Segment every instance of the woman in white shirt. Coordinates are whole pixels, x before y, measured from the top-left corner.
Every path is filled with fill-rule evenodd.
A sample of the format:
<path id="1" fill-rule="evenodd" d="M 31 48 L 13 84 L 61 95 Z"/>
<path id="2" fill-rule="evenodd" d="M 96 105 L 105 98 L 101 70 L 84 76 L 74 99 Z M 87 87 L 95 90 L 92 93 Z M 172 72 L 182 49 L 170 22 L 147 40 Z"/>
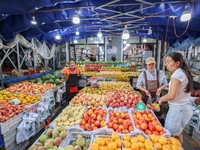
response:
<path id="1" fill-rule="evenodd" d="M 187 65 L 184 61 L 183 58 L 182 54 L 178 53 L 173 53 L 169 55 L 168 55 L 166 59 L 166 66 L 169 71 L 173 72 L 169 84 L 169 93 L 159 99 L 159 104 L 161 104 L 166 101 L 169 103 L 169 110 L 166 117 L 165 128 L 169 130 L 172 136 L 174 136 L 180 141 L 181 145 L 183 141 L 182 132 L 186 125 L 189 121 L 191 118 L 193 113 L 192 108 L 189 102 L 190 97 L 190 93 L 192 89 L 192 84 L 193 82 L 191 74 Z"/>

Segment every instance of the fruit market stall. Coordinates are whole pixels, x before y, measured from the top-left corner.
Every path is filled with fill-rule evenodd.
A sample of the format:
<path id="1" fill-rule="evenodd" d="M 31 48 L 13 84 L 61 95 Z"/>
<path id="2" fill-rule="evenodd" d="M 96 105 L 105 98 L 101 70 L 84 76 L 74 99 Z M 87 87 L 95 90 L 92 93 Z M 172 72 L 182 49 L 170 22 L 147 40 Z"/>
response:
<path id="1" fill-rule="evenodd" d="M 162 127 L 155 115 L 154 112 L 146 107 L 142 110 L 139 109 L 138 104 L 142 104 L 141 96 L 139 92 L 133 90 L 129 82 L 99 82 L 99 88 L 89 87 L 85 87 L 72 99 L 70 103 L 55 120 L 50 125 L 53 131 L 58 128 L 64 128 L 67 134 L 66 138 L 59 142 L 60 146 L 57 146 L 59 150 L 70 149 L 88 149 L 92 150 L 105 149 L 108 147 L 113 150 L 120 149 L 150 149 L 154 150 L 154 148 L 167 150 L 173 147 L 177 149 L 182 149 L 179 141 L 174 138 L 170 137 L 170 133 Z M 30 150 L 34 147 L 44 147 L 46 143 L 41 138 L 46 137 L 47 129 L 31 147 Z M 55 142 L 51 142 L 50 148 L 54 147 Z M 52 141 L 61 135 L 54 135 Z"/>

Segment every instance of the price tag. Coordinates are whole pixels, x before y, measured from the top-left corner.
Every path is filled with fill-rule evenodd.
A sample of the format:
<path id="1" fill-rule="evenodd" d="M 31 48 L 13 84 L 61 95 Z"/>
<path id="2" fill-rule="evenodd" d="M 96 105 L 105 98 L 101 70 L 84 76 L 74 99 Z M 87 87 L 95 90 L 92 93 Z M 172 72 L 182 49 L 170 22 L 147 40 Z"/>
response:
<path id="1" fill-rule="evenodd" d="M 18 105 L 20 103 L 19 99 L 15 98 L 17 99 L 15 99 L 9 101 L 16 105 Z"/>
<path id="2" fill-rule="evenodd" d="M 146 110 L 145 104 L 143 103 L 137 103 L 136 107 L 138 111 Z"/>

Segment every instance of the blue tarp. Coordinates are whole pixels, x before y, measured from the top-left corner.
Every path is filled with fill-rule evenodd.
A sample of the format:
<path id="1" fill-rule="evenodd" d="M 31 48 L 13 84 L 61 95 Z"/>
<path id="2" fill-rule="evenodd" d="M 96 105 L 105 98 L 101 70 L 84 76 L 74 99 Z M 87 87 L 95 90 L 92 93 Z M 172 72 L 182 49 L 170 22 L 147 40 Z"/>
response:
<path id="1" fill-rule="evenodd" d="M 41 42 L 45 41 L 49 44 L 56 43 L 62 43 L 74 40 L 75 38 L 79 39 L 94 36 L 96 36 L 99 28 L 101 28 L 104 35 L 114 35 L 121 36 L 125 24 L 127 23 L 129 28 L 135 26 L 135 28 L 129 33 L 133 36 L 148 37 L 160 40 L 166 40 L 172 45 L 176 40 L 183 41 L 189 37 L 199 38 L 200 34 L 200 26 L 199 28 L 200 20 L 200 12 L 199 10 L 200 4 L 199 0 L 194 2 L 194 8 L 192 2 L 181 1 L 174 2 L 174 0 L 168 0 L 166 3 L 159 0 L 148 0 L 149 4 L 144 4 L 134 0 L 120 0 L 115 2 L 110 6 L 103 6 L 101 11 L 98 7 L 114 1 L 112 0 L 42 0 L 37 1 L 35 0 L 13 0 L 15 1 L 5 0 L 0 2 L 0 38 L 7 42 L 14 38 L 17 33 L 22 35 L 28 40 L 35 37 Z M 187 22 L 181 22 L 180 17 L 187 3 L 190 11 L 193 7 L 192 18 L 187 29 Z M 169 15 L 176 15 L 175 23 L 176 31 L 178 35 L 182 34 L 186 30 L 185 35 L 176 38 L 172 19 L 167 20 Z M 78 25 L 73 24 L 72 20 L 75 10 L 78 10 L 78 14 L 81 19 L 81 23 Z M 56 42 L 54 38 L 56 33 L 60 33 L 62 39 Z M 37 22 L 37 26 L 30 23 L 33 13 Z M 76 38 L 75 32 L 78 27 L 81 35 Z M 148 36 L 148 29 L 151 25 L 153 33 Z M 126 13 L 130 11 L 132 12 L 127 16 L 126 14 L 120 16 L 119 13 Z M 118 15 L 107 20 L 102 19 L 117 15 Z M 166 36 L 167 23 L 168 25 L 168 32 Z M 128 5 L 121 5 L 123 4 L 130 4 Z"/>

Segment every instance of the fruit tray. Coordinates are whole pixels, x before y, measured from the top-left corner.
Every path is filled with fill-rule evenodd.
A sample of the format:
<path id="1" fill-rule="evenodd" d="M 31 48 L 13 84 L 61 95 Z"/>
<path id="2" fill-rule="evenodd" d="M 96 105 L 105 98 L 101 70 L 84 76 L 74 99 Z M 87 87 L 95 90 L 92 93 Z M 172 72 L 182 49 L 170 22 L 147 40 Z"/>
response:
<path id="1" fill-rule="evenodd" d="M 109 135 L 95 134 L 97 135 L 94 135 L 92 139 L 91 144 L 94 143 L 97 138 L 112 138 L 112 135 L 111 134 Z M 122 140 L 122 137 L 123 136 L 119 135 L 119 140 L 123 141 Z M 123 143 L 122 146 L 119 148 L 123 150 Z"/>
<path id="2" fill-rule="evenodd" d="M 162 126 L 156 116 L 152 110 L 138 111 L 133 109 L 129 109 L 129 115 L 131 116 L 131 120 L 132 120 L 136 128 L 139 133 L 143 132 L 144 135 L 145 133 L 145 137 L 149 137 L 150 134 L 162 135 L 168 138 L 172 137 L 171 136 L 170 132 L 166 129 L 163 127 Z M 146 121 L 153 118 L 155 120 L 151 121 Z M 146 114 L 147 112 L 147 115 L 143 116 L 143 114 Z M 133 117 L 133 113 L 135 113 L 134 115 Z M 139 113 L 138 115 L 137 117 L 137 113 Z M 135 119 L 133 118 L 136 117 Z M 152 115 L 149 115 L 150 114 Z M 150 124 L 152 125 L 149 125 Z"/>
<path id="3" fill-rule="evenodd" d="M 81 131 L 82 132 L 89 132 L 91 135 L 91 133 L 94 134 L 106 134 L 106 119 L 108 115 L 108 112 L 106 107 L 102 108 L 101 109 L 100 111 L 99 111 L 95 109 L 98 109 L 96 108 L 90 108 L 94 111 L 91 112 L 95 112 L 90 115 L 92 116 L 86 115 L 89 116 L 89 120 L 87 121 L 85 121 L 85 117 L 84 117 L 86 113 L 89 108 L 88 107 L 83 115 L 83 118 L 80 124 L 77 127 L 77 129 Z M 106 113 L 105 120 L 102 118 L 101 117 L 103 117 L 103 116 L 97 113 L 97 114 L 95 113 L 96 111 L 100 112 L 102 110 L 104 110 L 105 111 L 106 109 Z M 93 128 L 91 128 L 91 130 L 84 129 L 81 127 L 82 125 L 82 121 L 83 121 L 86 123 L 84 124 L 83 125 L 84 126 L 86 127 L 86 124 L 87 124 L 92 127 L 93 126 Z M 95 120 L 95 122 L 91 123 L 89 123 L 90 118 L 91 120 Z M 96 122 L 98 122 L 98 125 L 96 125 Z M 100 115 L 100 118 L 97 118 L 99 117 Z M 102 123 L 102 127 L 101 125 Z"/>
<path id="4" fill-rule="evenodd" d="M 32 145 L 29 149 L 30 149 L 37 145 L 38 143 L 38 142 L 43 144 L 44 147 L 44 143 L 41 142 L 40 139 L 41 136 L 49 134 L 46 132 L 50 129 L 55 129 L 57 128 L 53 128 L 49 127 L 51 128 L 47 128 L 40 136 Z M 64 142 L 67 137 L 65 138 L 64 138 L 60 144 L 60 145 Z M 66 130 L 67 135 L 68 137 L 69 132 L 70 131 Z M 53 135 L 51 134 L 50 138 L 52 136 L 53 139 Z M 57 135 L 56 137 L 58 137 Z M 59 132 L 60 134 L 60 131 Z M 47 137 L 48 137 L 48 136 L 47 135 Z M 54 139 L 55 139 L 55 138 L 54 137 Z M 40 146 L 40 145 L 39 144 L 39 146 Z"/>
<path id="5" fill-rule="evenodd" d="M 86 132 L 76 132 L 73 131 L 69 132 L 69 133 L 66 138 L 66 140 L 65 138 L 59 147 L 60 148 L 66 148 L 67 146 L 72 144 L 76 139 L 77 135 L 81 135 L 85 140 L 86 141 L 88 139 L 90 139 L 89 146 L 91 143 L 93 138 L 93 134 Z"/>
<path id="6" fill-rule="evenodd" d="M 0 123 L 0 128 L 1 134 L 3 134 L 8 131 L 11 129 L 9 128 L 12 128 L 15 124 L 19 123 L 22 119 L 22 114 L 19 114 L 17 115 L 3 123 Z"/>
<path id="7" fill-rule="evenodd" d="M 137 132 L 136 128 L 133 122 L 133 120 L 132 120 L 127 108 L 123 107 L 119 108 L 113 108 L 109 107 L 108 110 L 108 114 L 106 118 L 107 125 L 106 129 L 106 133 L 108 134 L 112 134 L 113 132 L 113 130 L 119 134 L 121 135 L 126 134 L 136 134 Z M 111 120 L 110 115 L 110 111 L 113 111 L 114 115 L 116 115 L 111 121 L 110 118 Z M 125 113 L 120 113 L 123 112 Z"/>

